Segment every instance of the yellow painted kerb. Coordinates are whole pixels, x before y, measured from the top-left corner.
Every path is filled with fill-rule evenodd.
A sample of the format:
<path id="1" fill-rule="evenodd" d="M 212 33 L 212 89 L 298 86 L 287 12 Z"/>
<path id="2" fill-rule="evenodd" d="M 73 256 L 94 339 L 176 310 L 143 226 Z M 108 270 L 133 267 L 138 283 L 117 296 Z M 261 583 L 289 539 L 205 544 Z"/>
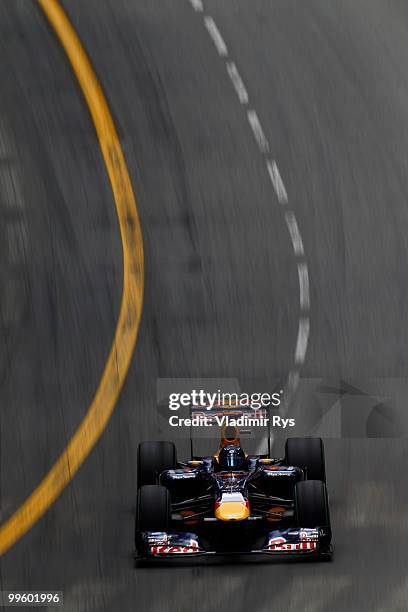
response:
<path id="1" fill-rule="evenodd" d="M 119 221 L 123 251 L 123 291 L 119 317 L 111 349 L 97 390 L 86 415 L 65 450 L 38 486 L 20 507 L 0 528 L 0 554 L 4 554 L 46 511 L 73 477 L 103 432 L 113 411 L 126 376 L 134 349 L 142 311 L 144 274 L 142 235 L 134 196 L 121 145 L 106 101 L 95 74 L 79 39 L 65 13 L 57 0 L 37 0 L 65 50 L 83 92 L 93 120 L 113 192 Z"/>

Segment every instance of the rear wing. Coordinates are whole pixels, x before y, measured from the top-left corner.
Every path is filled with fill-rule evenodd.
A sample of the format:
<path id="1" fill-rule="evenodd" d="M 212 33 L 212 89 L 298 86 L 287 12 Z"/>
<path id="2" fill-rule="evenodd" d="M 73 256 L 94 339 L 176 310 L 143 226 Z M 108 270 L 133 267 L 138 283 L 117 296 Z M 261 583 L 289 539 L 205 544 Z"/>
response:
<path id="1" fill-rule="evenodd" d="M 249 454 L 264 456 L 271 456 L 271 421 L 268 407 L 253 407 L 249 404 L 237 404 L 230 405 L 222 404 L 190 406 L 190 416 L 191 420 L 190 435 L 191 457 L 196 458 L 213 455 L 225 444 L 241 444 L 245 452 Z"/>

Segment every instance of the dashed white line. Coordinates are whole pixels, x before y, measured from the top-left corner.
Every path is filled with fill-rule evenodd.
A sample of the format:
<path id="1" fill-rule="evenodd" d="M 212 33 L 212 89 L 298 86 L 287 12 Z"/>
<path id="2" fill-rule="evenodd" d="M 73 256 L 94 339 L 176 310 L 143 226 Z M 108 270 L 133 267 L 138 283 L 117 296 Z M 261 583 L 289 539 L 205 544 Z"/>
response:
<path id="1" fill-rule="evenodd" d="M 287 211 L 285 214 L 285 218 L 287 225 L 291 238 L 294 251 L 296 256 L 304 256 L 304 249 L 302 240 L 297 223 L 295 215 L 293 211 Z"/>
<path id="2" fill-rule="evenodd" d="M 303 364 L 305 359 L 307 349 L 310 327 L 309 318 L 303 317 L 299 321 L 298 335 L 296 345 L 295 356 L 295 360 L 296 364 Z"/>
<path id="3" fill-rule="evenodd" d="M 303 262 L 298 264 L 299 287 L 300 293 L 300 306 L 303 311 L 308 310 L 310 306 L 309 281 L 308 268 L 306 263 Z"/>
<path id="4" fill-rule="evenodd" d="M 218 52 L 221 57 L 226 57 L 228 54 L 228 50 L 226 45 L 212 17 L 205 17 L 204 22 L 207 29 L 211 37 Z"/>
<path id="5" fill-rule="evenodd" d="M 297 389 L 299 383 L 300 375 L 299 371 L 297 370 L 293 370 L 289 373 L 288 380 L 288 388 L 289 392 L 292 392 Z M 289 397 L 289 400 L 286 400 L 286 406 L 290 399 Z"/>
<path id="6" fill-rule="evenodd" d="M 300 315 L 298 334 L 295 351 L 295 368 L 289 373 L 287 386 L 289 393 L 294 393 L 299 383 L 300 374 L 298 366 L 304 363 L 307 350 L 310 327 L 310 321 L 307 315 L 310 309 L 310 301 L 309 278 L 307 263 L 303 261 L 298 264 L 300 310 L 304 314 Z M 266 165 L 269 176 L 280 204 L 284 205 L 288 204 L 288 194 L 275 160 L 267 159 Z M 285 219 L 291 239 L 294 252 L 297 257 L 304 257 L 304 247 L 294 211 L 286 210 Z M 265 155 L 269 153 L 270 147 L 255 109 L 250 109 L 247 113 L 248 120 L 261 154 Z M 247 106 L 249 99 L 248 93 L 235 63 L 227 60 L 226 65 L 228 74 L 241 104 Z M 224 58 L 228 58 L 228 49 L 212 16 L 205 16 L 204 21 L 205 26 L 211 37 L 219 55 Z M 204 10 L 202 0 L 189 0 L 195 11 L 200 12 Z"/>
<path id="7" fill-rule="evenodd" d="M 190 0 L 190 2 L 195 11 L 199 12 L 203 12 L 203 5 L 202 0 Z"/>
<path id="8" fill-rule="evenodd" d="M 248 94 L 241 77 L 234 62 L 227 62 L 227 70 L 238 97 L 241 104 L 248 104 Z"/>
<path id="9" fill-rule="evenodd" d="M 255 110 L 249 110 L 247 114 L 249 122 L 258 145 L 261 153 L 266 154 L 269 150 L 269 144 L 267 139 L 264 133 L 260 122 L 257 114 Z"/>
<path id="10" fill-rule="evenodd" d="M 279 201 L 282 204 L 288 204 L 288 199 L 287 192 L 276 163 L 274 160 L 267 160 L 267 166 L 268 172 Z"/>

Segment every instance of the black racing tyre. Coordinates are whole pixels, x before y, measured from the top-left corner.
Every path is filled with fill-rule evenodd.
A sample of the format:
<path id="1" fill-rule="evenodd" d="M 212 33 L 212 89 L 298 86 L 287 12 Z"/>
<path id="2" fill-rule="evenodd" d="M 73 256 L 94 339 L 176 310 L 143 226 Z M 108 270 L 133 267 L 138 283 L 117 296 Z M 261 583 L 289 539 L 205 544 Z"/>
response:
<path id="1" fill-rule="evenodd" d="M 163 441 L 148 441 L 139 443 L 138 453 L 137 484 L 138 488 L 145 485 L 152 485 L 158 483 L 158 477 L 163 470 L 175 468 L 177 462 L 175 446 L 173 442 Z"/>
<path id="2" fill-rule="evenodd" d="M 140 532 L 148 531 L 161 532 L 167 532 L 168 530 L 171 517 L 171 510 L 170 495 L 168 489 L 161 485 L 144 485 L 139 488 L 137 495 L 136 512 L 135 535 L 136 546 L 138 546 Z"/>
<path id="3" fill-rule="evenodd" d="M 295 512 L 295 517 L 297 526 L 306 528 L 323 527 L 328 527 L 330 530 L 330 520 L 327 491 L 325 484 L 319 480 L 307 480 L 296 483 L 294 492 Z"/>
<path id="4" fill-rule="evenodd" d="M 306 438 L 288 438 L 285 447 L 285 460 L 287 465 L 302 467 L 307 467 L 306 478 L 309 480 L 318 480 L 326 482 L 324 447 L 322 439 L 320 438 L 304 437 Z"/>

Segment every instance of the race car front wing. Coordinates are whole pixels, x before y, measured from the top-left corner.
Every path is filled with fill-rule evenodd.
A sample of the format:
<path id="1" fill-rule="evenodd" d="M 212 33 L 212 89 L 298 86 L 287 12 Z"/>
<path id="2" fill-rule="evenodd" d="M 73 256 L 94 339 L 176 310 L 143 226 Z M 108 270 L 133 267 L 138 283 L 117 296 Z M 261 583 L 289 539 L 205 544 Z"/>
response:
<path id="1" fill-rule="evenodd" d="M 196 533 L 174 532 L 143 532 L 141 536 L 145 553 L 138 558 L 148 559 L 173 558 L 203 556 L 214 556 L 236 554 L 257 554 L 281 556 L 316 557 L 330 557 L 332 553 L 332 547 L 330 543 L 330 534 L 328 529 L 323 527 L 315 528 L 293 528 L 282 530 L 274 530 L 268 533 L 261 548 L 249 550 L 209 550 L 204 547 Z"/>

